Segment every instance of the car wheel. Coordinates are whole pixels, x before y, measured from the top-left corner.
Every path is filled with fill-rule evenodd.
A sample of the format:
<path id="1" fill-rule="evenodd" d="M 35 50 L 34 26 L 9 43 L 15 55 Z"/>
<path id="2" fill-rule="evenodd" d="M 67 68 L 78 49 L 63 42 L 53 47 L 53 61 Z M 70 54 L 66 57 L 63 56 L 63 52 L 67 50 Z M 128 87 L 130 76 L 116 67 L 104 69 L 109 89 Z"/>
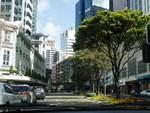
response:
<path id="1" fill-rule="evenodd" d="M 37 103 L 37 99 L 36 100 L 35 98 L 34 103 Z"/>
<path id="2" fill-rule="evenodd" d="M 21 98 L 21 103 L 25 103 L 24 102 Z"/>
<path id="3" fill-rule="evenodd" d="M 41 99 L 44 100 L 44 98 Z"/>
<path id="4" fill-rule="evenodd" d="M 9 112 L 9 109 L 4 109 L 6 110 L 2 110 L 5 112 Z M 11 104 L 9 102 L 5 102 L 7 103 L 5 104 L 9 106 Z"/>

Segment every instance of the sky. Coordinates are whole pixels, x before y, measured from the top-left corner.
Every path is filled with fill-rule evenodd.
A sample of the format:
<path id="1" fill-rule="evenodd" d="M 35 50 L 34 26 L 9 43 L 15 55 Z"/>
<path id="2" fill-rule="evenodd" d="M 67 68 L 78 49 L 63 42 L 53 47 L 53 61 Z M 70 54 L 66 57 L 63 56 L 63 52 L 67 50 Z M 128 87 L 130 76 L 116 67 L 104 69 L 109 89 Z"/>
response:
<path id="1" fill-rule="evenodd" d="M 37 32 L 40 33 L 44 33 L 44 34 L 49 36 L 50 39 L 55 40 L 56 44 L 56 47 L 59 51 L 60 49 L 60 35 L 67 30 L 72 26 L 75 26 L 75 4 L 80 0 L 38 0 L 38 9 Z M 108 7 L 108 1 L 110 0 L 102 0 L 99 2 L 100 6 L 104 7 Z M 95 1 L 97 4 L 96 0 Z"/>
<path id="2" fill-rule="evenodd" d="M 75 4 L 80 0 L 39 0 L 38 5 L 38 13 L 37 28 L 37 32 L 39 33 L 43 33 L 49 36 L 50 39 L 55 40 L 56 44 L 56 47 L 59 51 L 60 49 L 60 36 L 64 31 L 68 29 L 72 26 L 75 26 Z"/>

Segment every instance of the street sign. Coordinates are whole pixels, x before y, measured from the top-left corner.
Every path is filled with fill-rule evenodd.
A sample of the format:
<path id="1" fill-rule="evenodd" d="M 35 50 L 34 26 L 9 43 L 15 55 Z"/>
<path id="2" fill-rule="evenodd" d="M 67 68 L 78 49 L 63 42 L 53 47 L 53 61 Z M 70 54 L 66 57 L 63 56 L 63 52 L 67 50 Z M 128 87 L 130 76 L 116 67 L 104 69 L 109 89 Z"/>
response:
<path id="1" fill-rule="evenodd" d="M 150 24 L 147 24 L 146 27 L 146 40 L 147 44 L 149 44 L 150 46 Z"/>

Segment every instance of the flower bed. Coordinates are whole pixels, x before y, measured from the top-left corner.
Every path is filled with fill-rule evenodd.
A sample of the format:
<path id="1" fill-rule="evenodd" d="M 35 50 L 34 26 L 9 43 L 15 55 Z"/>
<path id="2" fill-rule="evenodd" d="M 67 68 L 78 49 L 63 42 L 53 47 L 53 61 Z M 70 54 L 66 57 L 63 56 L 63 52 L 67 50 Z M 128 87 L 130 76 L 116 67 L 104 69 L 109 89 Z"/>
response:
<path id="1" fill-rule="evenodd" d="M 115 99 L 115 97 L 108 95 L 100 95 L 98 96 L 93 96 L 92 99 L 104 102 L 106 102 L 106 101 L 110 104 L 117 104 L 126 103 L 139 102 L 143 102 L 143 100 L 139 99 L 128 98 L 118 99 L 119 100 Z"/>

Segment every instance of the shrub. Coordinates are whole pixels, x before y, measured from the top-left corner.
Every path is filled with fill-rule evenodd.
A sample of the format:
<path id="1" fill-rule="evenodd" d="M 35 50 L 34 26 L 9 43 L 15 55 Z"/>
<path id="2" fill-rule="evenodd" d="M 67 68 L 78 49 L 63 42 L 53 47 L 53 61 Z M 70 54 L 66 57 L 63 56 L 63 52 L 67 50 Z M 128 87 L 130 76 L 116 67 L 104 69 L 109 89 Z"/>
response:
<path id="1" fill-rule="evenodd" d="M 138 102 L 142 102 L 143 100 L 130 98 L 117 99 L 119 100 L 115 99 L 115 97 L 108 95 L 101 95 L 97 96 L 91 97 L 95 100 L 101 101 L 103 101 L 101 102 L 106 101 L 110 104 L 114 104 L 127 103 Z"/>
<path id="2" fill-rule="evenodd" d="M 96 96 L 96 93 L 92 92 L 88 92 L 87 94 L 86 92 L 86 96 L 91 97 Z"/>

